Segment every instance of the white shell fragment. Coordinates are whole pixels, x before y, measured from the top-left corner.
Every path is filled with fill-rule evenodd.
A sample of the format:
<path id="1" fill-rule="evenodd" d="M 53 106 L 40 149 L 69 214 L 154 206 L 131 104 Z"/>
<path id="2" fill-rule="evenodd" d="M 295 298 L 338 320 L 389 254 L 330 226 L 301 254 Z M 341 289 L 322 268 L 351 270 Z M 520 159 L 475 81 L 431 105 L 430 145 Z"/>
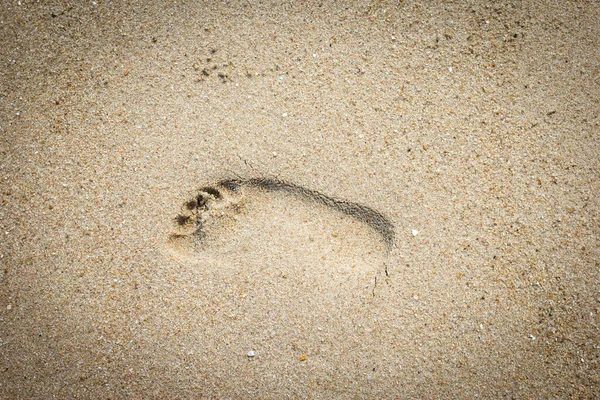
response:
<path id="1" fill-rule="evenodd" d="M 417 236 L 419 233 L 419 231 L 415 229 L 412 229 L 411 232 L 413 236 Z"/>
<path id="2" fill-rule="evenodd" d="M 249 351 L 247 354 L 248 357 L 251 358 L 255 356 L 255 352 L 253 351 Z"/>

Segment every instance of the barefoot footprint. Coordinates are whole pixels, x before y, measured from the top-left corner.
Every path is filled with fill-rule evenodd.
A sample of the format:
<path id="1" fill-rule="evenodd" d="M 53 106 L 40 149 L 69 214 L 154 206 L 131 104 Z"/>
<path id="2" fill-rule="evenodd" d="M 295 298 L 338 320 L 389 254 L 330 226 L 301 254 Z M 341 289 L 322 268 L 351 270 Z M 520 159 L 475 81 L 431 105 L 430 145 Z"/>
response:
<path id="1" fill-rule="evenodd" d="M 248 214 L 252 208 L 249 203 L 261 201 L 258 196 L 267 197 L 282 194 L 289 200 L 317 205 L 328 214 L 338 214 L 353 220 L 361 226 L 360 231 L 370 230 L 382 244 L 385 252 L 389 252 L 394 244 L 394 228 L 392 223 L 381 213 L 367 206 L 357 203 L 333 198 L 314 190 L 273 178 L 266 178 L 262 177 L 247 179 L 224 179 L 214 186 L 208 186 L 200 188 L 195 196 L 185 203 L 181 211 L 175 218 L 175 229 L 169 237 L 169 242 L 172 248 L 182 254 L 186 254 L 202 251 L 204 247 L 219 238 L 225 230 L 233 228 L 240 217 Z M 287 201 L 289 208 L 293 208 L 294 204 Z"/>

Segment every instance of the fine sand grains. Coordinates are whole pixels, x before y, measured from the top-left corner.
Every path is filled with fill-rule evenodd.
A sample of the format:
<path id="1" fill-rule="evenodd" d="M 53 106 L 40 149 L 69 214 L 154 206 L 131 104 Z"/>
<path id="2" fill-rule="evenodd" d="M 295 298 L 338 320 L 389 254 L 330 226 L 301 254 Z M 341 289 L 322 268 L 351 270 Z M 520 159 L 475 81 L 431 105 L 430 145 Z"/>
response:
<path id="1" fill-rule="evenodd" d="M 598 330 L 600 149 L 599 130 L 600 6 L 599 2 L 483 1 L 428 3 L 415 1 L 225 2 L 39 2 L 5 1 L 0 8 L 0 399 L 97 398 L 316 398 L 600 398 Z"/>

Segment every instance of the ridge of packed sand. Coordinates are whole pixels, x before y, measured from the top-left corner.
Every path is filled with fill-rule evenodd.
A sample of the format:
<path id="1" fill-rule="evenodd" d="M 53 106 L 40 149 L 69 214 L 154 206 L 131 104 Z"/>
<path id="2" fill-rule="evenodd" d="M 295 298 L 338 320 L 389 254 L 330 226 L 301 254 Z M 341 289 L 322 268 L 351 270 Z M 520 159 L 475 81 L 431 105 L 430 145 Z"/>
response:
<path id="1" fill-rule="evenodd" d="M 593 2 L 472 2 L 468 4 L 400 2 L 295 2 L 290 4 L 245 2 L 9 2 L 0 7 L 0 398 L 556 398 L 600 398 L 599 193 L 600 4 Z M 341 203 L 249 186 L 237 192 L 218 185 L 222 179 L 275 178 Z M 369 217 L 380 214 L 394 225 L 394 244 L 389 248 L 373 226 L 334 204 L 357 204 Z"/>

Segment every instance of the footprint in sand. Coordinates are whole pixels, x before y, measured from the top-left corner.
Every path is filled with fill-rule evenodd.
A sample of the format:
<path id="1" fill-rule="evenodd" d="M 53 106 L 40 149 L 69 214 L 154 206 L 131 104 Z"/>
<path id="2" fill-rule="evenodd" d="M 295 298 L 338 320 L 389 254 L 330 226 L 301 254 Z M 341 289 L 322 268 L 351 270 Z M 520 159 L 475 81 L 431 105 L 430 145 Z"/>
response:
<path id="1" fill-rule="evenodd" d="M 303 262 L 323 264 L 323 260 L 336 260 L 331 262 L 352 268 L 359 265 L 376 264 L 385 259 L 394 245 L 394 228 L 392 222 L 379 212 L 359 203 L 336 199 L 314 190 L 273 178 L 253 178 L 249 179 L 225 179 L 212 186 L 204 186 L 184 204 L 180 212 L 174 219 L 174 228 L 168 239 L 169 247 L 178 255 L 188 257 L 198 256 L 207 252 L 218 253 L 219 257 L 237 252 L 245 257 L 276 258 L 295 263 Z"/>

